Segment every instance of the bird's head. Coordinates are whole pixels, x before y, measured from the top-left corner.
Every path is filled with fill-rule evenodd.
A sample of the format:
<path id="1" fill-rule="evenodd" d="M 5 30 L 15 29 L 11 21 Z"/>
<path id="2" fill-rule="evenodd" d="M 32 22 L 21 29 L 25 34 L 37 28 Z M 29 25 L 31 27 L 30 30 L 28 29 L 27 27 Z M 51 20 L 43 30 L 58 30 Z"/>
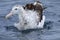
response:
<path id="1" fill-rule="evenodd" d="M 14 14 L 22 13 L 24 10 L 22 6 L 20 5 L 17 5 L 13 6 L 13 7 L 9 14 L 7 14 L 5 18 L 8 18 Z"/>

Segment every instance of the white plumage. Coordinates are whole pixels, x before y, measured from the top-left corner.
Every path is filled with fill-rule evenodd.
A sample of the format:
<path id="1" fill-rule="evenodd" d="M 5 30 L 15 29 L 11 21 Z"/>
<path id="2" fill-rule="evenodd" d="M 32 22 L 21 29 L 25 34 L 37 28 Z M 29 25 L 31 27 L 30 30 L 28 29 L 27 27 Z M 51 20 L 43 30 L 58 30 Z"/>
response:
<path id="1" fill-rule="evenodd" d="M 11 12 L 7 15 L 6 14 L 6 18 L 7 18 L 15 14 L 17 14 L 19 18 L 19 23 L 14 23 L 14 25 L 17 29 L 21 30 L 32 29 L 39 28 L 43 28 L 43 27 L 45 20 L 45 16 L 43 14 L 43 18 L 41 22 L 39 22 L 39 18 L 37 12 L 32 10 L 24 10 L 22 6 L 21 5 L 17 5 L 13 7 Z"/>

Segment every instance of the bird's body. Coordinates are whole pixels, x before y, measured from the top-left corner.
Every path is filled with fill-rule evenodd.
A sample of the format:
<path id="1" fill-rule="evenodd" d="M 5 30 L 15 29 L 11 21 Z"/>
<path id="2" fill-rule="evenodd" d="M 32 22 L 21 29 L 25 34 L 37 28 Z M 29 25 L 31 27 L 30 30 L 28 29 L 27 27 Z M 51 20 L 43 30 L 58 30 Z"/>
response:
<path id="1" fill-rule="evenodd" d="M 18 29 L 20 29 L 24 28 L 24 29 L 28 28 L 32 28 L 36 27 L 39 23 L 39 17 L 37 13 L 37 12 L 29 10 L 27 12 L 26 10 L 24 14 L 23 12 L 21 17 L 21 14 L 18 14 L 19 18 L 19 23 L 15 23 L 15 25 L 14 23 L 15 27 L 19 27 L 19 26 L 22 27 Z M 20 25 L 18 25 L 18 24 L 19 24 Z"/>
<path id="2" fill-rule="evenodd" d="M 39 13 L 33 10 L 26 10 L 22 7 L 24 6 L 18 5 L 17 5 L 13 7 L 11 13 L 10 11 L 10 15 L 9 13 L 6 17 L 7 18 L 12 15 L 15 14 L 17 14 L 19 18 L 19 23 L 15 23 L 14 26 L 19 30 L 21 30 L 32 29 L 39 28 L 43 28 L 43 27 L 45 20 L 45 16 L 43 14 L 42 19 L 40 23 L 40 19 L 39 15 L 38 17 Z"/>

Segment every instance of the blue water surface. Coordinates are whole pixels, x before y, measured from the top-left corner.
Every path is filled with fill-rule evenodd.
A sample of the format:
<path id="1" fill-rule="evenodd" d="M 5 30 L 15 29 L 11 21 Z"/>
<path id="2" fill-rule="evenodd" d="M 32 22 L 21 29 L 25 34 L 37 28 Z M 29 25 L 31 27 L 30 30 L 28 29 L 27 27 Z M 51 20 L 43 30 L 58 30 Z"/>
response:
<path id="1" fill-rule="evenodd" d="M 0 0 L 0 40 L 60 40 L 60 0 L 40 0 L 43 4 L 44 5 L 47 7 L 44 11 L 45 12 L 43 12 L 46 17 L 45 26 L 44 24 L 44 29 L 38 29 L 34 30 L 33 28 L 33 30 L 29 30 L 21 31 L 18 30 L 14 27 L 13 26 L 14 23 L 17 22 L 18 22 L 18 18 L 17 15 L 15 15 L 9 18 L 10 19 L 5 19 L 5 17 L 11 10 L 13 6 L 17 4 L 22 5 L 24 5 L 28 3 L 32 3 L 36 0 Z"/>

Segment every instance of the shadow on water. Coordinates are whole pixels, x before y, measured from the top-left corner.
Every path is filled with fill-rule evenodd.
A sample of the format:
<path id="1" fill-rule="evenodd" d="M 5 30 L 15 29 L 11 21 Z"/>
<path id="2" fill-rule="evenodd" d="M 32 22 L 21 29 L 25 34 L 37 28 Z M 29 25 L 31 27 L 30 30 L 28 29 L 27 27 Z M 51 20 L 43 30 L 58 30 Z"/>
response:
<path id="1" fill-rule="evenodd" d="M 22 30 L 18 30 L 16 27 L 12 26 L 5 26 L 5 29 L 8 31 L 20 32 L 25 34 L 29 33 L 33 31 L 38 31 L 43 29 L 32 29 Z"/>
<path id="2" fill-rule="evenodd" d="M 47 29 L 48 30 L 52 28 L 53 26 L 53 21 L 47 21 L 46 23 L 45 21 L 44 28 L 45 29 Z"/>
<path id="3" fill-rule="evenodd" d="M 20 32 L 26 34 L 31 32 L 34 31 L 45 30 L 43 29 L 50 30 L 53 26 L 53 22 L 51 21 L 47 21 L 46 23 L 45 21 L 44 28 L 35 29 L 31 29 L 23 30 L 19 30 L 15 27 L 13 26 L 5 26 L 5 29 L 8 31 Z"/>

